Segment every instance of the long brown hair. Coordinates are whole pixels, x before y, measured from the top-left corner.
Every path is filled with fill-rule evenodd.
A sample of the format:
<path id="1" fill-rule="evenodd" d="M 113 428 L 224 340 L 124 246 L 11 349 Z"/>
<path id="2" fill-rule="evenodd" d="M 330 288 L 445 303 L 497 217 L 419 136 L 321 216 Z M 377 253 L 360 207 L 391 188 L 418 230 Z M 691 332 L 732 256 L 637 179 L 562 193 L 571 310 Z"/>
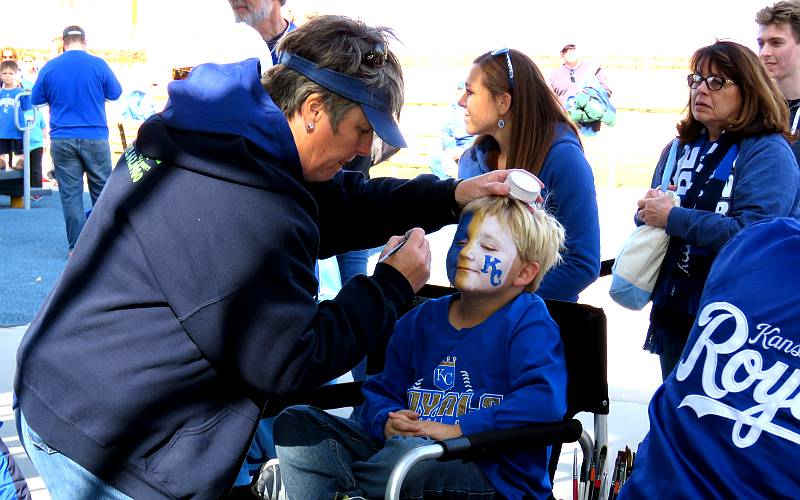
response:
<path id="1" fill-rule="evenodd" d="M 788 106 L 781 93 L 756 55 L 746 47 L 733 41 L 718 41 L 713 44 L 697 50 L 691 58 L 692 72 L 699 73 L 704 69 L 715 67 L 720 76 L 731 80 L 738 86 L 742 101 L 741 108 L 734 118 L 724 127 L 726 131 L 738 133 L 743 136 L 750 136 L 771 133 L 780 133 L 789 139 Z M 706 127 L 694 118 L 691 108 L 691 91 L 686 113 L 677 128 L 681 142 L 691 142 L 698 138 Z"/>
<path id="2" fill-rule="evenodd" d="M 509 53 L 512 62 L 514 83 L 511 89 L 510 85 L 505 54 L 492 56 L 489 52 L 478 57 L 473 61 L 482 71 L 484 84 L 493 95 L 507 93 L 511 95 L 511 103 L 508 113 L 503 117 L 510 127 L 510 141 L 506 164 L 506 168 L 521 168 L 538 175 L 552 143 L 556 125 L 561 123 L 570 128 L 577 135 L 577 129 L 567 117 L 536 64 L 531 59 L 521 52 L 511 49 Z M 481 136 L 475 142 L 481 142 L 489 136 Z"/>

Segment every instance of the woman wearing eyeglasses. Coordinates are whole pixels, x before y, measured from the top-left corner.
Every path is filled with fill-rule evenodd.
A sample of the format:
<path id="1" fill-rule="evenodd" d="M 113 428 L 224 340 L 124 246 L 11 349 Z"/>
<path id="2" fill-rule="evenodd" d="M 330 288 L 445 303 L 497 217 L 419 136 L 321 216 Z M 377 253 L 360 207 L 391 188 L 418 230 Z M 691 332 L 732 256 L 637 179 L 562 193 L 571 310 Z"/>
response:
<path id="1" fill-rule="evenodd" d="M 719 41 L 695 51 L 691 61 L 692 72 L 687 78 L 690 91 L 686 114 L 677 126 L 678 147 L 674 162 L 668 161 L 670 145 L 665 148 L 656 167 L 651 186 L 639 203 L 635 222 L 662 228 L 672 237 L 652 297 L 653 302 L 645 349 L 659 355 L 663 379 L 667 377 L 678 362 L 696 315 L 700 296 L 713 260 L 726 242 L 745 226 L 767 218 L 800 216 L 800 177 L 797 164 L 786 140 L 788 136 L 788 112 L 785 101 L 755 54 L 742 45 L 728 41 Z M 658 188 L 665 179 L 681 200 L 679 207 L 675 207 L 668 196 Z"/>
<path id="2" fill-rule="evenodd" d="M 462 155 L 459 164 L 459 178 L 468 178 L 495 170 L 515 168 L 525 169 L 537 176 L 545 184 L 542 192 L 547 210 L 565 227 L 567 237 L 563 263 L 547 273 L 537 292 L 542 297 L 576 302 L 579 293 L 597 279 L 600 263 L 599 225 L 593 174 L 584 154 L 575 126 L 568 118 L 535 63 L 523 53 L 512 49 L 501 49 L 483 54 L 476 59 L 467 79 L 465 92 L 458 104 L 465 108 L 466 132 L 478 136 L 473 146 Z"/>

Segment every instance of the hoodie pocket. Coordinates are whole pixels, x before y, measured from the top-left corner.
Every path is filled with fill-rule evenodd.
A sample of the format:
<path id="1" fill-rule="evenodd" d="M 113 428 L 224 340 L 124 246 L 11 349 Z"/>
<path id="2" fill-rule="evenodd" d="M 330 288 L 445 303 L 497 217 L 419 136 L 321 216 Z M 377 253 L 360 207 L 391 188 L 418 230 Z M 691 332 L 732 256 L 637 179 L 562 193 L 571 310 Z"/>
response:
<path id="1" fill-rule="evenodd" d="M 226 408 L 199 424 L 187 426 L 177 431 L 164 447 L 153 456 L 147 467 L 148 472 L 168 488 L 177 498 L 217 498 L 232 484 L 255 424 L 255 420 L 230 408 Z"/>

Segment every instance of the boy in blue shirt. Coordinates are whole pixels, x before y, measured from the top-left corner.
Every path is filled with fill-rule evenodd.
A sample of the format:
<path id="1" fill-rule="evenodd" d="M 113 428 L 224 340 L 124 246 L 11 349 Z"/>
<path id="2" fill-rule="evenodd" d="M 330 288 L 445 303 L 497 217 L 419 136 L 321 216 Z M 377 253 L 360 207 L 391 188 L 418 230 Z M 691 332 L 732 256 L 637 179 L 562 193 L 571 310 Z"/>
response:
<path id="1" fill-rule="evenodd" d="M 4 60 L 0 65 L 0 80 L 3 84 L 0 88 L 0 158 L 7 154 L 7 160 L 5 164 L 10 169 L 13 165 L 14 155 L 22 155 L 22 133 L 16 126 L 14 113 L 15 97 L 24 90 L 16 82 L 18 67 L 17 62 L 10 60 Z M 0 169 L 4 163 L 0 159 Z"/>
<path id="2" fill-rule="evenodd" d="M 399 320 L 388 347 L 384 372 L 367 380 L 363 387 L 365 402 L 358 422 L 344 419 L 311 407 L 286 408 L 275 420 L 274 433 L 282 480 L 289 498 L 382 497 L 392 468 L 403 453 L 436 440 L 538 422 L 561 420 L 566 409 L 566 367 L 558 327 L 552 320 L 542 299 L 533 294 L 547 271 L 559 261 L 564 239 L 564 229 L 551 215 L 510 198 L 496 197 L 479 199 L 465 207 L 447 259 L 448 278 L 460 293 L 426 302 Z M 402 496 L 485 494 L 491 499 L 496 493 L 506 498 L 549 498 L 552 489 L 547 468 L 550 449 L 544 447 L 474 462 L 425 462 L 414 467 L 404 483 Z"/>

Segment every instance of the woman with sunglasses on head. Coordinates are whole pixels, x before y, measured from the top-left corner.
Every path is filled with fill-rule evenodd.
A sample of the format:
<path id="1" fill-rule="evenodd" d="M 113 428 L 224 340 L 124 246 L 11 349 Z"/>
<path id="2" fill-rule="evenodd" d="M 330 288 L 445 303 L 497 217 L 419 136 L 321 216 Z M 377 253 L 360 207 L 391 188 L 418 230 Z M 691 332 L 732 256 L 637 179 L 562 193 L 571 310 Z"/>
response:
<path id="1" fill-rule="evenodd" d="M 644 348 L 660 356 L 662 377 L 666 379 L 680 359 L 687 337 L 696 317 L 699 300 L 713 260 L 728 240 L 744 227 L 757 221 L 775 217 L 800 217 L 800 177 L 797 164 L 786 140 L 788 136 L 788 113 L 786 102 L 755 54 L 749 49 L 735 42 L 719 41 L 696 51 L 691 60 L 692 73 L 688 75 L 689 99 L 685 116 L 677 125 L 678 137 L 665 148 L 656 167 L 651 186 L 639 202 L 635 222 L 662 228 L 672 237 L 653 292 L 650 324 Z M 680 197 L 680 206 L 675 206 L 671 197 L 659 188 L 664 183 Z M 670 159 L 671 149 L 675 150 L 674 159 Z"/>
<path id="2" fill-rule="evenodd" d="M 593 174 L 583 152 L 576 128 L 568 118 L 535 63 L 523 53 L 512 49 L 500 49 L 483 54 L 476 59 L 467 79 L 465 92 L 458 104 L 465 108 L 466 132 L 478 136 L 473 146 L 462 155 L 459 164 L 459 178 L 468 178 L 495 170 L 521 168 L 533 173 L 545 184 L 542 192 L 547 210 L 564 226 L 567 236 L 563 262 L 546 275 L 537 292 L 542 297 L 576 302 L 579 293 L 597 279 L 600 265 L 599 223 Z"/>
<path id="3" fill-rule="evenodd" d="M 391 333 L 395 322 L 430 275 L 430 249 L 424 233 L 456 221 L 464 205 L 475 198 L 509 193 L 502 172 L 459 183 L 430 175 L 411 180 L 385 178 L 366 180 L 360 172 L 341 172 L 341 167 L 357 155 L 369 155 L 374 133 L 393 146 L 406 146 L 396 120 L 403 102 L 402 69 L 388 46 L 392 32 L 340 16 L 318 16 L 280 40 L 280 61 L 262 76 L 257 58 L 230 64 L 200 64 L 183 80 L 170 83 L 166 108 L 145 121 L 110 177 L 62 275 L 20 343 L 14 391 L 21 439 L 53 498 L 127 499 L 132 498 L 220 498 L 231 488 L 268 398 L 319 386 L 354 367 L 372 347 Z M 368 276 L 353 277 L 332 300 L 317 302 L 316 258 L 384 244 L 389 248 L 406 243 Z"/>

